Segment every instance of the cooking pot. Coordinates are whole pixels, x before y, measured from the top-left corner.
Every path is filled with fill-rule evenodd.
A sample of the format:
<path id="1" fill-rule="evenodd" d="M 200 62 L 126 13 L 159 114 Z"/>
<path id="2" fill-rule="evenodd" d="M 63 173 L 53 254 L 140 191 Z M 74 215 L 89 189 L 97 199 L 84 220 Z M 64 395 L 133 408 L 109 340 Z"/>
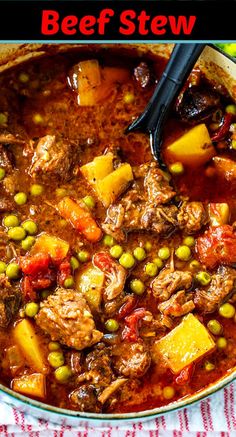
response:
<path id="1" fill-rule="evenodd" d="M 216 392 L 224 387 L 236 378 L 236 366 L 217 381 L 207 386 L 195 393 L 161 407 L 136 413 L 116 414 L 103 414 L 80 412 L 58 408 L 23 396 L 0 384 L 0 395 L 3 401 L 29 413 L 34 416 L 57 423 L 62 423 L 70 425 L 83 426 L 87 423 L 93 424 L 96 423 L 103 426 L 125 421 L 131 421 L 129 422 L 151 419 L 164 414 L 190 405 Z M 30 59 L 73 50 L 84 52 L 98 53 L 110 51 L 129 56 L 150 58 L 161 57 L 168 58 L 171 52 L 173 45 L 169 44 L 112 44 L 38 44 L 0 44 L 0 72 L 1 72 L 20 64 Z M 207 45 L 197 63 L 209 81 L 219 90 L 223 92 L 227 91 L 236 103 L 236 64 L 234 60 L 215 47 Z"/>

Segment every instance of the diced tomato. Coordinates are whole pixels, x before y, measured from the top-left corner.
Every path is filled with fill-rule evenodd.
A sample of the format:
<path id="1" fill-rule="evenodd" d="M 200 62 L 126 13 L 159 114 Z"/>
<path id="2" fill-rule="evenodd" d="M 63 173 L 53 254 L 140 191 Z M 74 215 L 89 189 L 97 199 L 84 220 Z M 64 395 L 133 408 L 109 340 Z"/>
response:
<path id="1" fill-rule="evenodd" d="M 137 296 L 131 295 L 129 295 L 126 301 L 120 308 L 118 312 L 117 319 L 120 320 L 124 319 L 127 315 L 132 312 L 137 305 L 138 301 L 138 300 Z"/>
<path id="2" fill-rule="evenodd" d="M 233 230 L 232 226 L 228 225 L 222 225 L 217 227 L 212 227 L 204 233 L 205 234 L 197 239 L 196 248 L 199 259 L 201 263 L 207 265 L 205 266 L 211 269 L 220 264 L 224 264 L 228 265 L 236 262 L 236 235 Z"/>
<path id="3" fill-rule="evenodd" d="M 146 311 L 144 308 L 139 308 L 135 310 L 130 314 L 130 315 L 125 318 L 125 321 L 126 325 L 122 333 L 122 340 L 125 340 L 130 342 L 134 342 L 138 340 L 139 336 L 139 329 L 141 321 L 145 315 Z"/>
<path id="4" fill-rule="evenodd" d="M 33 302 L 36 298 L 36 293 L 34 289 L 33 288 L 30 278 L 27 276 L 25 276 L 22 281 L 21 286 L 21 290 L 25 301 L 29 301 L 33 300 Z"/>
<path id="5" fill-rule="evenodd" d="M 95 266 L 99 268 L 100 270 L 104 272 L 108 272 L 111 271 L 112 267 L 113 263 L 114 265 L 114 261 L 111 257 L 107 252 L 99 252 L 101 253 L 96 253 L 93 258 L 93 262 Z"/>
<path id="6" fill-rule="evenodd" d="M 46 272 L 40 273 L 33 277 L 31 275 L 31 282 L 34 289 L 39 290 L 48 288 L 52 286 L 56 283 L 56 271 L 52 269 L 48 269 L 48 271 Z"/>
<path id="7" fill-rule="evenodd" d="M 43 254 L 39 253 L 32 256 L 24 257 L 21 258 L 20 266 L 24 274 L 33 276 L 40 272 L 45 271 L 47 270 L 51 261 L 51 257 L 47 254 Z"/>
<path id="8" fill-rule="evenodd" d="M 232 120 L 232 114 L 228 114 L 227 112 L 224 117 L 223 123 L 218 130 L 211 138 L 212 141 L 219 141 L 224 139 L 225 137 L 229 132 L 230 127 Z"/>
<path id="9" fill-rule="evenodd" d="M 22 292 L 25 300 L 34 300 L 36 297 L 36 291 L 38 290 L 45 289 L 52 286 L 56 283 L 56 272 L 55 268 L 52 264 L 51 257 L 47 254 L 38 253 L 32 256 L 22 257 L 20 263 L 21 267 L 24 277 L 22 283 Z"/>
<path id="10" fill-rule="evenodd" d="M 175 379 L 176 384 L 180 385 L 184 385 L 190 381 L 195 369 L 195 367 L 193 363 L 188 366 L 185 367 L 179 374 Z"/>
<path id="11" fill-rule="evenodd" d="M 57 281 L 60 286 L 63 286 L 65 279 L 69 277 L 71 274 L 71 268 L 70 263 L 68 259 L 66 259 L 59 265 L 58 272 Z"/>

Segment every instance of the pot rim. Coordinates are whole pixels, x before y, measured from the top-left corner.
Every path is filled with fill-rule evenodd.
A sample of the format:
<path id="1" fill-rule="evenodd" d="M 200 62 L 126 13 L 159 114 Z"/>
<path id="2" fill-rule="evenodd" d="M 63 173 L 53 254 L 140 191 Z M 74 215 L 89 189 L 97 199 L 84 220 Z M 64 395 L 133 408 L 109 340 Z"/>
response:
<path id="1" fill-rule="evenodd" d="M 43 413 L 48 413 L 53 416 L 52 421 L 56 421 L 58 415 L 64 418 L 71 418 L 93 422 L 103 422 L 107 420 L 110 422 L 120 421 L 124 422 L 138 420 L 146 420 L 154 418 L 164 414 L 177 411 L 185 407 L 191 406 L 207 397 L 212 395 L 225 387 L 236 379 L 236 366 L 226 372 L 221 378 L 191 395 L 186 396 L 180 399 L 163 406 L 143 411 L 128 413 L 111 413 L 107 414 L 93 413 L 89 413 L 56 407 L 20 394 L 7 387 L 0 383 L 0 398 L 2 394 L 5 402 L 13 406 L 15 400 L 24 407 L 29 406 L 29 407 L 43 416 Z M 230 61 L 236 64 L 236 59 L 226 53 L 220 48 L 211 43 L 210 42 L 207 46 L 223 55 Z M 129 43 L 131 44 L 125 44 L 127 47 L 132 46 L 137 48 L 140 45 Z M 96 46 L 102 46 L 102 41 L 101 44 L 96 44 Z M 70 44 L 66 44 L 68 50 Z M 91 46 L 95 46 L 95 44 L 88 44 Z"/>
<path id="2" fill-rule="evenodd" d="M 224 376 L 208 386 L 191 395 L 184 397 L 179 400 L 175 401 L 164 406 L 138 412 L 126 413 L 112 413 L 106 414 L 81 412 L 73 410 L 56 407 L 30 398 L 15 392 L 1 384 L 0 385 L 0 396 L 2 392 L 7 395 L 6 402 L 10 404 L 14 404 L 14 399 L 25 406 L 27 405 L 37 411 L 53 414 L 55 420 L 58 415 L 67 418 L 72 418 L 82 420 L 87 420 L 91 422 L 103 422 L 107 420 L 110 422 L 121 421 L 127 422 L 128 421 L 146 419 L 146 420 L 154 418 L 169 412 L 175 412 L 185 407 L 189 407 L 202 400 L 214 394 L 225 387 L 236 379 L 236 365 L 234 368 L 227 372 Z M 8 398 L 10 398 L 9 402 L 7 402 Z"/>

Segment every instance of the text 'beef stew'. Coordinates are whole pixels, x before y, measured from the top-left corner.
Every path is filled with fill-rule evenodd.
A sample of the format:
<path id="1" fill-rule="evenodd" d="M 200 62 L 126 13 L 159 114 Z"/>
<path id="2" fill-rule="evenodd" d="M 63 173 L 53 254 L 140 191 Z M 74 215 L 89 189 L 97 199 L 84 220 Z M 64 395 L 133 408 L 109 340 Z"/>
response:
<path id="1" fill-rule="evenodd" d="M 0 75 L 0 239 L 0 328 L 1 382 L 17 392 L 53 405 L 80 411 L 103 413 L 140 411 L 160 406 L 195 392 L 217 380 L 236 364 L 236 124 L 236 107 L 223 88 L 212 89 L 198 68 L 194 69 L 177 101 L 165 128 L 163 150 L 166 171 L 161 170 L 151 156 L 148 136 L 139 132 L 126 135 L 124 130 L 144 109 L 165 66 L 163 59 L 150 60 L 106 54 L 99 56 L 74 51 L 30 61 Z"/>

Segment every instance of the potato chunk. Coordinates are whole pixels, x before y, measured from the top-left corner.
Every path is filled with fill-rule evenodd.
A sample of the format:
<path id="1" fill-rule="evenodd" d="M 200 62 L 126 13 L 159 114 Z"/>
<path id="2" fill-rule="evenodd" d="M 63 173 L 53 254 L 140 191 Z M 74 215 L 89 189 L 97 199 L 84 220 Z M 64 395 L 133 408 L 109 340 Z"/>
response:
<path id="1" fill-rule="evenodd" d="M 133 175 L 131 166 L 127 163 L 123 164 L 115 170 L 100 181 L 97 184 L 96 190 L 99 198 L 105 207 L 109 207 L 109 205 L 113 203 L 122 193 L 128 186 L 129 182 L 133 180 Z"/>
<path id="2" fill-rule="evenodd" d="M 35 243 L 30 252 L 30 256 L 38 253 L 42 253 L 49 254 L 52 260 L 56 262 L 64 259 L 68 253 L 69 249 L 69 243 L 57 237 L 49 235 L 45 233 L 41 233 L 43 234 L 39 235 Z"/>
<path id="3" fill-rule="evenodd" d="M 39 337 L 38 337 L 32 324 L 29 320 L 24 319 L 17 323 L 13 330 L 13 334 L 14 338 L 22 353 L 28 363 L 34 370 L 44 374 L 48 372 L 48 368 L 46 364 L 46 360 L 44 355 L 44 351 L 40 344 Z"/>
<path id="4" fill-rule="evenodd" d="M 205 124 L 201 124 L 194 127 L 187 132 L 167 147 L 166 151 L 166 155 L 167 159 L 173 162 L 179 161 L 186 165 L 195 166 L 202 165 L 213 157 L 216 153 L 211 141 L 209 133 L 207 128 Z"/>
<path id="5" fill-rule="evenodd" d="M 228 224 L 230 216 L 229 204 L 225 203 L 210 203 L 208 206 L 208 213 L 211 227 L 220 226 L 226 224 Z"/>
<path id="6" fill-rule="evenodd" d="M 105 177 L 113 171 L 113 163 L 114 155 L 111 153 L 107 153 L 107 154 L 100 156 L 94 158 L 94 160 L 82 166 L 80 169 L 84 177 L 86 178 L 90 185 L 95 186 L 99 180 L 103 179 Z"/>
<path id="7" fill-rule="evenodd" d="M 38 373 L 33 373 L 35 374 L 27 375 L 22 375 L 21 377 L 15 378 L 13 379 L 12 384 L 12 389 L 17 392 L 22 394 L 40 398 L 45 398 L 46 394 L 46 380 L 45 375 Z"/>
<path id="8" fill-rule="evenodd" d="M 91 162 L 81 167 L 81 171 L 84 176 L 95 191 L 99 199 L 106 208 L 115 201 L 122 193 L 127 187 L 129 183 L 133 180 L 133 176 L 132 169 L 129 163 L 125 163 L 121 164 L 118 168 L 114 170 L 113 165 L 113 161 L 114 157 L 112 153 L 108 153 L 107 155 L 98 156 Z"/>
<path id="9" fill-rule="evenodd" d="M 99 312 L 102 298 L 102 291 L 105 279 L 105 274 L 99 269 L 91 265 L 85 269 L 82 273 L 80 271 L 76 276 L 76 289 L 82 293 L 91 309 Z"/>
<path id="10" fill-rule="evenodd" d="M 155 343 L 153 351 L 154 360 L 163 359 L 170 369 L 175 373 L 179 373 L 184 368 L 193 362 L 197 360 L 214 349 L 215 344 L 207 329 L 205 327 L 192 313 L 183 318 L 182 322 L 167 335 Z"/>

